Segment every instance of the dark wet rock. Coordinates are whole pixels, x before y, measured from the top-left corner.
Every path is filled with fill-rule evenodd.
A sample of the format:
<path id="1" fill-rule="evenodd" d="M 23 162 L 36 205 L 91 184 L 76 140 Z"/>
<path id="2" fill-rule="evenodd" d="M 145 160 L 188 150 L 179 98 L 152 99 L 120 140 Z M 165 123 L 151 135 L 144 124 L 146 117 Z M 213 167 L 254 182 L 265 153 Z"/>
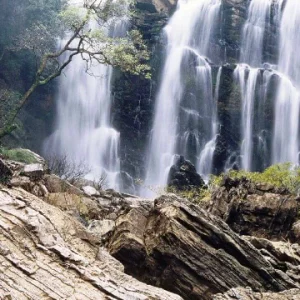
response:
<path id="1" fill-rule="evenodd" d="M 242 29 L 245 21 L 247 17 L 247 13 L 248 1 L 242 0 L 222 0 L 222 18 L 219 25 L 221 29 L 220 32 L 221 32 L 219 42 L 223 56 L 223 61 L 231 63 L 235 63 L 239 60 Z"/>
<path id="2" fill-rule="evenodd" d="M 189 161 L 185 160 L 183 156 L 178 156 L 177 160 L 173 166 L 171 168 L 169 174 L 168 182 L 168 186 L 173 187 L 178 190 L 187 190 L 195 188 L 200 188 L 204 186 L 205 184 L 203 180 L 199 174 L 198 174 L 194 165 Z"/>
<path id="3" fill-rule="evenodd" d="M 10 168 L 9 166 L 4 160 L 0 159 L 0 182 L 6 182 L 12 177 L 13 173 L 13 172 Z"/>
<path id="4" fill-rule="evenodd" d="M 151 12 L 168 13 L 172 12 L 176 7 L 178 0 L 137 0 L 136 3 L 136 4 L 139 9 Z"/>

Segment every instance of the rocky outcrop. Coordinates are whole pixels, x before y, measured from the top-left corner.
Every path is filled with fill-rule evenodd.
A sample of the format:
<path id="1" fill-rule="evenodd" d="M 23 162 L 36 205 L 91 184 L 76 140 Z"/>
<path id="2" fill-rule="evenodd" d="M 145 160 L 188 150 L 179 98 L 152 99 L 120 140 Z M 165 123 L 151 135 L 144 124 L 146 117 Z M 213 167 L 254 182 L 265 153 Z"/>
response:
<path id="1" fill-rule="evenodd" d="M 257 248 L 264 257 L 271 263 L 274 268 L 279 269 L 286 273 L 292 279 L 299 282 L 300 278 L 299 274 L 300 270 L 299 266 L 300 264 L 300 249 L 299 244 L 292 244 L 289 242 L 276 242 L 265 239 L 258 238 L 254 237 L 245 237 L 253 246 Z"/>
<path id="2" fill-rule="evenodd" d="M 157 288 L 141 283 L 122 272 L 123 266 L 98 246 L 98 239 L 87 231 L 79 222 L 59 209 L 20 189 L 0 188 L 0 298 L 17 300 L 28 299 L 95 299 L 151 299 L 180 300 L 180 297 Z"/>
<path id="3" fill-rule="evenodd" d="M 38 196 L 46 196 L 48 193 L 47 189 L 44 184 L 43 178 L 49 171 L 44 160 L 41 157 L 27 149 L 21 149 L 24 151 L 29 151 L 36 159 L 36 163 L 31 163 L 27 164 L 22 162 L 13 161 L 8 159 L 0 158 L 0 182 L 7 184 L 12 187 L 20 187 Z"/>
<path id="4" fill-rule="evenodd" d="M 294 289 L 286 291 L 279 293 L 260 293 L 254 292 L 250 289 L 245 289 L 239 288 L 237 289 L 233 289 L 222 295 L 221 294 L 214 296 L 213 300 L 237 300 L 235 299 L 244 300 L 299 300 L 300 298 L 300 289 Z"/>
<path id="5" fill-rule="evenodd" d="M 225 177 L 220 187 L 212 195 L 209 211 L 214 214 L 220 217 L 237 233 L 245 235 L 250 235 L 278 240 L 288 238 L 293 225 L 297 220 L 300 207 L 300 203 L 298 198 L 290 194 L 287 190 L 275 188 L 269 185 L 263 184 L 255 184 L 246 179 L 233 179 Z"/>
<path id="6" fill-rule="evenodd" d="M 108 246 L 110 253 L 124 264 L 126 273 L 130 274 L 142 281 L 155 285 L 179 294 L 185 299 L 212 299 L 213 295 L 219 292 L 225 292 L 231 288 L 241 286 L 245 287 L 249 286 L 255 290 L 266 291 L 280 291 L 296 287 L 298 283 L 280 269 L 276 269 L 251 243 L 240 237 L 235 233 L 220 219 L 182 199 L 169 195 L 155 200 L 155 208 L 149 211 L 142 209 L 133 209 L 119 217 L 116 221 L 116 227 L 109 241 Z"/>
<path id="7" fill-rule="evenodd" d="M 196 188 L 200 188 L 204 186 L 206 184 L 205 183 L 201 177 L 197 172 L 195 166 L 189 161 L 185 160 L 183 156 L 178 156 L 174 164 L 171 168 L 169 173 L 168 184 L 169 186 L 174 188 L 177 190 L 188 190 Z"/>
<path id="8" fill-rule="evenodd" d="M 61 178 L 54 174 L 45 174 L 43 177 L 43 182 L 50 193 L 66 193 L 78 195 L 82 195 L 84 193 L 80 189 L 71 184 L 67 181 L 66 180 L 62 180 Z"/>
<path id="9" fill-rule="evenodd" d="M 254 291 L 265 292 L 268 297 L 286 295 L 277 292 L 299 287 L 300 281 L 300 245 L 250 236 L 239 236 L 222 219 L 230 211 L 236 202 L 249 201 L 254 197 L 266 197 L 257 199 L 288 197 L 287 201 L 291 206 L 282 205 L 274 218 L 275 232 L 284 232 L 286 228 L 282 218 L 276 219 L 283 212 L 288 216 L 292 216 L 293 203 L 298 201 L 285 190 L 276 189 L 271 186 L 254 184 L 246 180 L 225 179 L 221 188 L 214 193 L 212 202 L 208 207 L 216 216 L 186 200 L 170 194 L 151 201 L 111 190 L 87 189 L 89 182 L 82 180 L 77 187 L 51 174 L 29 165 L 3 160 L 2 162 L 12 174 L 6 187 L 0 187 L 0 297 L 10 299 L 120 299 L 182 299 L 177 294 L 188 300 L 199 299 L 210 300 L 216 297 L 230 297 L 232 291 L 242 291 L 241 295 L 258 295 L 253 292 L 238 287 L 250 287 Z M 253 234 L 257 235 L 257 226 L 264 226 L 268 219 L 260 221 L 254 210 L 248 217 L 253 222 L 246 223 L 249 229 L 254 228 Z M 261 202 L 262 211 L 268 215 L 272 201 Z M 182 160 L 182 166 L 191 167 L 188 163 Z M 292 232 L 296 235 L 297 222 Z M 38 173 L 35 177 L 31 174 L 37 169 Z M 163 288 L 175 294 L 158 289 Z M 228 294 L 215 294 L 224 293 L 233 288 Z M 41 190 L 45 190 L 44 194 L 39 195 Z M 110 251 L 109 255 L 102 247 Z M 242 213 L 244 220 L 247 213 Z"/>
<path id="10" fill-rule="evenodd" d="M 148 208 L 152 205 L 149 201 L 138 198 L 129 194 L 125 194 L 119 193 L 113 190 L 103 190 L 94 182 L 83 179 L 75 180 L 72 185 L 70 182 L 59 177 L 54 174 L 50 174 L 45 162 L 41 161 L 36 164 L 29 164 L 1 159 L 0 163 L 9 175 L 7 176 L 3 173 L 4 183 L 11 187 L 17 188 L 21 188 L 34 195 L 41 198 L 46 202 L 64 211 L 78 220 L 84 225 L 89 226 L 89 221 L 96 220 L 102 220 L 106 218 L 113 221 L 124 211 L 133 207 L 139 206 Z"/>
<path id="11" fill-rule="evenodd" d="M 299 220 L 293 224 L 291 231 L 289 236 L 292 241 L 297 242 L 299 243 L 300 239 L 300 220 Z"/>

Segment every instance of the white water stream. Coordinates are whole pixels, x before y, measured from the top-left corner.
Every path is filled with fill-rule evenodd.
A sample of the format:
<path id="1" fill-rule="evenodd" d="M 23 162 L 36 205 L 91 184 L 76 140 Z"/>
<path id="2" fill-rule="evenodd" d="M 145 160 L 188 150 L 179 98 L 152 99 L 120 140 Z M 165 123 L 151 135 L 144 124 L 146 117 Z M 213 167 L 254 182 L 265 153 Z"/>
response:
<path id="1" fill-rule="evenodd" d="M 193 143 L 196 160 L 195 164 L 202 175 L 210 174 L 212 155 L 215 146 L 216 124 L 216 106 L 213 95 L 211 67 L 207 59 L 210 55 L 210 45 L 215 25 L 218 21 L 221 0 L 179 0 L 177 9 L 165 29 L 167 41 L 166 59 L 159 91 L 157 96 L 152 134 L 148 152 L 147 173 L 145 182 L 146 186 L 157 187 L 166 185 L 170 168 L 176 154 L 182 154 L 188 158 L 189 148 Z M 195 81 L 195 88 L 191 93 L 194 97 L 194 102 L 184 105 L 184 95 L 186 91 L 185 83 L 187 76 L 192 76 Z M 194 66 L 190 69 L 183 66 L 188 62 L 192 61 Z"/>
<path id="2" fill-rule="evenodd" d="M 266 24 L 270 17 L 272 0 L 252 0 L 248 12 L 248 17 L 243 29 L 242 36 L 241 53 L 240 62 L 235 71 L 235 76 L 240 85 L 241 91 L 242 106 L 241 129 L 242 133 L 241 156 L 241 168 L 247 170 L 252 170 L 253 155 L 253 137 L 254 105 L 257 80 L 260 71 L 259 68 L 262 67 L 263 59 L 263 44 L 266 26 Z"/>

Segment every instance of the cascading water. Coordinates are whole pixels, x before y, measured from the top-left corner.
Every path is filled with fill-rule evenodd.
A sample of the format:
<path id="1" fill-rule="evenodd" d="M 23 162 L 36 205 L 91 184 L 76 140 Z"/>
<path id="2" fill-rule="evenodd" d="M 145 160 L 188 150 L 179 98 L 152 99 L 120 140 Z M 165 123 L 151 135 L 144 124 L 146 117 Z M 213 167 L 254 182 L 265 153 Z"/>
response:
<path id="1" fill-rule="evenodd" d="M 252 170 L 253 138 L 253 129 L 254 107 L 255 96 L 257 80 L 263 61 L 263 46 L 266 24 L 270 17 L 272 0 L 252 0 L 249 8 L 247 21 L 243 29 L 240 63 L 235 70 L 235 76 L 240 85 L 242 101 L 242 140 L 243 138 L 241 149 L 241 168 L 247 170 Z"/>
<path id="2" fill-rule="evenodd" d="M 247 65 L 238 65 L 235 71 L 235 75 L 240 84 L 242 100 L 242 139 L 243 137 L 241 148 L 241 168 L 247 170 L 251 170 L 252 162 L 253 143 L 252 134 L 253 127 L 254 107 L 254 102 L 256 86 L 257 78 L 259 69 L 252 68 Z"/>
<path id="3" fill-rule="evenodd" d="M 208 58 L 212 59 L 209 46 L 214 32 L 214 27 L 217 21 L 222 0 L 179 0 L 177 9 L 165 29 L 168 42 L 166 54 L 166 60 L 159 92 L 156 101 L 155 114 L 148 156 L 146 181 L 146 186 L 166 186 L 169 170 L 173 163 L 174 155 L 182 154 L 196 165 L 199 172 L 203 175 L 207 175 L 211 170 L 212 154 L 214 150 L 217 127 L 216 114 L 216 104 L 213 97 L 212 74 Z"/>
<path id="4" fill-rule="evenodd" d="M 248 15 L 246 23 L 244 26 L 242 35 L 241 56 L 241 62 L 249 65 L 252 67 L 260 67 L 263 61 L 263 44 L 266 26 L 267 26 L 266 22 L 270 19 L 270 14 L 271 10 L 272 0 L 252 0 L 249 7 Z"/>
<path id="5" fill-rule="evenodd" d="M 211 140 L 208 141 L 204 147 L 200 154 L 200 158 L 197 165 L 197 169 L 200 174 L 205 177 L 211 173 L 212 167 L 213 157 L 216 146 L 216 141 L 218 129 L 217 114 L 217 102 L 219 98 L 220 81 L 221 79 L 222 71 L 222 67 L 219 67 L 216 79 L 216 84 L 214 94 L 214 104 L 212 107 L 212 116 L 211 120 L 212 124 Z"/>
<path id="6" fill-rule="evenodd" d="M 105 65 L 90 66 L 89 72 L 96 76 L 89 76 L 86 71 L 86 63 L 78 55 L 68 67 L 64 75 L 60 77 L 60 82 L 57 100 L 57 117 L 56 130 L 45 143 L 45 152 L 52 156 L 61 157 L 66 157 L 70 162 L 76 166 L 84 166 L 87 172 L 86 179 L 97 180 L 105 177 L 107 186 L 111 188 L 119 189 L 120 160 L 119 155 L 120 134 L 111 126 L 111 110 L 112 98 L 111 91 L 112 67 Z M 108 35 L 113 37 L 122 36 L 126 33 L 126 29 L 128 25 L 128 17 L 116 20 L 114 19 L 108 21 Z M 96 25 L 90 24 L 91 28 Z"/>
<path id="7" fill-rule="evenodd" d="M 280 81 L 277 96 L 275 111 L 274 139 L 273 142 L 273 163 L 288 162 L 295 164 L 299 164 L 299 123 L 300 101 L 300 61 L 299 56 L 300 34 L 300 1 L 294 0 L 287 0 L 282 16 L 280 30 L 280 47 L 278 69 L 278 74 Z"/>

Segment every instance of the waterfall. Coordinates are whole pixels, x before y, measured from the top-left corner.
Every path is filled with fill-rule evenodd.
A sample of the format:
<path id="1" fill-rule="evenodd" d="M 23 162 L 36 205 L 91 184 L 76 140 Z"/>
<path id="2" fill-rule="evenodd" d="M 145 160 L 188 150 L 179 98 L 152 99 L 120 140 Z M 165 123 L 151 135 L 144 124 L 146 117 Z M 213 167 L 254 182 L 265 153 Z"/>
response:
<path id="1" fill-rule="evenodd" d="M 167 40 L 166 59 L 162 76 L 162 80 L 156 100 L 155 114 L 148 154 L 147 164 L 146 185 L 155 187 L 166 185 L 170 168 L 176 154 L 182 154 L 196 165 L 199 172 L 206 176 L 211 170 L 212 153 L 214 149 L 214 141 L 216 133 L 216 104 L 213 97 L 212 74 L 209 60 L 213 59 L 210 46 L 214 32 L 214 27 L 217 21 L 222 0 L 179 0 L 177 9 L 165 29 Z"/>
<path id="2" fill-rule="evenodd" d="M 255 93 L 258 73 L 259 69 L 252 68 L 247 65 L 238 65 L 235 71 L 235 76 L 240 84 L 242 103 L 242 122 L 241 127 L 242 133 L 241 158 L 241 165 L 242 169 L 248 170 L 252 170 L 252 164 L 253 142 L 252 135 L 253 129 L 254 107 Z"/>
<path id="3" fill-rule="evenodd" d="M 212 124 L 211 140 L 208 141 L 204 147 L 200 154 L 200 158 L 197 165 L 197 169 L 198 171 L 206 180 L 209 179 L 207 175 L 210 175 L 212 170 L 213 157 L 216 146 L 216 141 L 218 128 L 217 117 L 217 102 L 219 98 L 219 93 L 221 76 L 222 72 L 222 67 L 219 67 L 216 79 L 216 84 L 214 94 L 214 104 L 212 107 L 212 116 L 211 120 Z"/>
<path id="4" fill-rule="evenodd" d="M 46 141 L 44 146 L 46 154 L 60 158 L 66 157 L 68 161 L 76 166 L 82 166 L 87 170 L 86 178 L 92 180 L 98 180 L 105 177 L 107 187 L 119 189 L 120 157 L 119 159 L 120 136 L 119 132 L 112 127 L 111 120 L 111 113 L 112 97 L 111 93 L 112 67 L 105 65 L 92 65 L 88 71 L 95 76 L 88 76 L 86 69 L 86 63 L 80 56 L 76 56 L 60 78 L 58 94 L 57 95 L 57 111 L 56 130 Z M 128 25 L 128 17 L 108 20 L 107 33 L 110 37 L 124 36 Z M 90 23 L 91 28 L 98 26 L 92 22 Z"/>
<path id="5" fill-rule="evenodd" d="M 282 16 L 280 30 L 280 43 L 278 69 L 278 73 L 280 80 L 277 95 L 275 110 L 275 119 L 273 145 L 273 163 L 290 162 L 294 164 L 299 164 L 299 131 L 300 93 L 300 61 L 299 56 L 300 34 L 300 2 L 296 0 L 287 0 Z"/>
<path id="6" fill-rule="evenodd" d="M 252 0 L 249 7 L 248 17 L 243 29 L 242 36 L 241 53 L 240 62 L 235 71 L 235 76 L 240 85 L 242 102 L 242 122 L 241 126 L 242 134 L 241 157 L 241 167 L 246 170 L 252 170 L 253 142 L 253 130 L 254 108 L 255 95 L 258 76 L 263 62 L 263 45 L 265 30 L 267 26 L 267 22 L 270 18 L 272 0 Z"/>
<path id="7" fill-rule="evenodd" d="M 262 53 L 263 55 L 263 44 L 266 26 L 267 26 L 266 22 L 270 19 L 270 14 L 271 10 L 272 0 L 252 0 L 249 7 L 248 15 L 246 23 L 243 28 L 241 50 L 241 62 L 249 65 L 252 67 L 260 67 L 263 60 Z"/>

